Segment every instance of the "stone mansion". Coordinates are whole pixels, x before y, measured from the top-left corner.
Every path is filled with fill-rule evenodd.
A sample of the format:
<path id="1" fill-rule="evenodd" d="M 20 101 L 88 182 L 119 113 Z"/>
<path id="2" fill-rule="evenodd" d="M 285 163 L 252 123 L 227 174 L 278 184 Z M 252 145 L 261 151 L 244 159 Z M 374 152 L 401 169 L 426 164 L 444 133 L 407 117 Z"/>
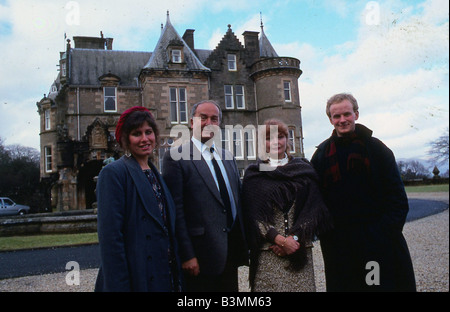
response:
<path id="1" fill-rule="evenodd" d="M 229 25 L 225 34 L 214 50 L 199 49 L 194 46 L 194 29 L 187 29 L 181 37 L 172 24 L 167 13 L 167 19 L 154 50 L 141 52 L 113 50 L 113 38 L 73 36 L 73 43 L 68 39 L 66 51 L 60 53 L 59 72 L 49 91 L 37 104 L 40 117 L 41 181 L 45 188 L 48 205 L 57 211 L 90 209 L 95 201 L 95 178 L 103 166 L 103 161 L 109 157 L 119 158 L 123 153 L 114 138 L 115 126 L 121 113 L 128 108 L 137 105 L 147 107 L 155 117 L 160 131 L 160 146 L 154 155 L 153 163 L 160 169 L 163 153 L 174 144 L 176 137 L 171 137 L 171 128 L 177 125 L 189 125 L 189 113 L 192 105 L 202 100 L 211 99 L 220 103 L 223 112 L 222 127 L 222 145 L 233 152 L 242 175 L 246 167 L 257 159 L 257 126 L 269 118 L 279 118 L 289 126 L 289 139 L 293 146 L 292 155 L 304 157 L 301 110 L 299 97 L 298 80 L 301 74 L 300 61 L 293 57 L 279 57 L 265 34 L 261 24 L 261 32 L 245 31 L 243 45 L 237 38 Z"/>

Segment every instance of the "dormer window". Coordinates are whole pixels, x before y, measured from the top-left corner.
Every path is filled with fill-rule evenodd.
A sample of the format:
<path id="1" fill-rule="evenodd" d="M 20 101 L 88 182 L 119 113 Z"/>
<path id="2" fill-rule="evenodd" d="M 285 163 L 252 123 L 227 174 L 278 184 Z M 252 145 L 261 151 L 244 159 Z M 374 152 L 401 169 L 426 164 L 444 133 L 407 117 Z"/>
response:
<path id="1" fill-rule="evenodd" d="M 182 50 L 177 49 L 173 49 L 172 52 L 172 62 L 175 63 L 180 63 L 182 62 L 181 51 Z"/>

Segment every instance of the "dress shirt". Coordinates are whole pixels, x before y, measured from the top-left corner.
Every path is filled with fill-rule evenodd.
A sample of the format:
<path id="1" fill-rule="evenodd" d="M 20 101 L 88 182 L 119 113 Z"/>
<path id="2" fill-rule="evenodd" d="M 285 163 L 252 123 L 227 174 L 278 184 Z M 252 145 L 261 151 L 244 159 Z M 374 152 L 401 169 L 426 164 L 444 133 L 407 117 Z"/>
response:
<path id="1" fill-rule="evenodd" d="M 236 216 L 236 206 L 232 190 L 230 185 L 228 176 L 221 159 L 221 155 L 217 153 L 214 143 L 210 146 L 203 143 L 196 138 L 192 137 L 192 141 L 195 147 L 201 152 L 202 156 L 207 164 L 214 179 L 217 188 L 220 192 L 219 184 L 216 175 L 212 161 L 212 155 L 209 148 L 214 147 L 214 152 L 213 154 L 218 164 L 225 182 L 229 196 L 230 196 L 231 208 L 233 217 L 233 221 Z"/>

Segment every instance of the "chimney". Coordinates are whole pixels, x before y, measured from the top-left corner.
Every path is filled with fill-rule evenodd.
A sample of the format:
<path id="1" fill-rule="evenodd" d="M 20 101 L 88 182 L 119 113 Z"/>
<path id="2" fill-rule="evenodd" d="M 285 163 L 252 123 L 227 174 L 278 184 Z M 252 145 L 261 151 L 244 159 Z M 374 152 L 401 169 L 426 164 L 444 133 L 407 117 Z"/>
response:
<path id="1" fill-rule="evenodd" d="M 196 30 L 191 29 L 187 29 L 184 34 L 182 38 L 190 48 L 193 52 L 194 50 L 194 31 Z"/>
<path id="2" fill-rule="evenodd" d="M 247 57 L 246 58 L 246 62 L 248 66 L 252 65 L 255 61 L 259 59 L 259 41 L 258 36 L 259 32 L 251 31 L 246 31 L 243 33 L 244 39 L 244 43 Z"/>
<path id="3" fill-rule="evenodd" d="M 107 38 L 105 39 L 106 41 L 106 50 L 112 50 L 113 38 Z"/>

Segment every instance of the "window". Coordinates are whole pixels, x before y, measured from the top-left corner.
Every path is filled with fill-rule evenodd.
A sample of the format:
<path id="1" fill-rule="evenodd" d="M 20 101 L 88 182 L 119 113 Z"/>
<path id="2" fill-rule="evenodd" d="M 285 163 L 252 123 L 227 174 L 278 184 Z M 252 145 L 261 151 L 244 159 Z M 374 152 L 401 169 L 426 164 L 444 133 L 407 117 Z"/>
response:
<path id="1" fill-rule="evenodd" d="M 173 50 L 172 51 L 172 62 L 175 63 L 181 63 L 181 50 L 175 49 Z"/>
<path id="2" fill-rule="evenodd" d="M 228 150 L 230 150 L 229 139 L 230 128 L 229 130 L 227 127 L 227 125 L 225 129 L 221 129 L 222 134 L 221 138 L 222 144 L 222 148 Z"/>
<path id="3" fill-rule="evenodd" d="M 284 81 L 284 94 L 285 100 L 286 102 L 290 102 L 292 101 L 291 98 L 291 85 L 289 81 Z"/>
<path id="4" fill-rule="evenodd" d="M 171 123 L 188 123 L 187 104 L 186 88 L 181 88 L 171 87 L 170 90 L 170 106 L 171 110 L 170 114 L 171 118 Z"/>
<path id="5" fill-rule="evenodd" d="M 117 105 L 116 88 L 114 87 L 104 87 L 104 111 L 107 112 L 116 112 L 117 110 Z"/>
<path id="6" fill-rule="evenodd" d="M 225 88 L 225 107 L 226 109 L 230 109 L 234 108 L 234 101 L 233 90 L 233 86 L 231 85 L 225 85 L 224 90 Z"/>
<path id="7" fill-rule="evenodd" d="M 235 86 L 236 100 L 236 107 L 239 109 L 244 109 L 245 107 L 244 87 L 245 86 L 240 85 L 236 85 L 238 86 Z"/>
<path id="8" fill-rule="evenodd" d="M 227 58 L 228 62 L 228 70 L 231 71 L 235 71 L 237 70 L 236 61 L 236 55 L 234 54 L 228 54 Z"/>
<path id="9" fill-rule="evenodd" d="M 243 153 L 242 134 L 242 129 L 238 129 L 240 128 L 236 129 L 233 129 L 233 154 L 236 159 L 243 159 Z"/>
<path id="10" fill-rule="evenodd" d="M 52 172 L 52 154 L 51 147 L 49 146 L 45 146 L 44 149 L 44 159 L 45 165 L 44 163 L 45 168 L 45 172 Z"/>
<path id="11" fill-rule="evenodd" d="M 61 75 L 62 77 L 66 77 L 66 62 L 62 62 L 61 65 Z"/>
<path id="12" fill-rule="evenodd" d="M 44 116 L 45 130 L 50 130 L 51 126 L 50 121 L 50 109 L 48 109 L 44 111 Z"/>
<path id="13" fill-rule="evenodd" d="M 234 85 L 225 85 L 224 87 L 225 99 L 225 108 L 228 109 L 233 109 L 234 107 L 234 103 L 236 103 L 236 108 L 240 109 L 244 109 L 245 107 L 245 101 L 244 86 L 240 85 L 232 86 Z"/>
<path id="14" fill-rule="evenodd" d="M 247 159 L 256 159 L 256 143 L 254 137 L 255 139 L 255 128 L 253 127 L 247 128 L 250 126 L 247 126 L 244 130 L 245 147 L 245 151 L 247 156 Z"/>
<path id="15" fill-rule="evenodd" d="M 288 133 L 289 138 L 288 138 L 290 146 L 291 146 L 291 152 L 294 153 L 296 152 L 295 143 L 295 131 L 294 129 L 290 129 L 289 128 Z"/>

